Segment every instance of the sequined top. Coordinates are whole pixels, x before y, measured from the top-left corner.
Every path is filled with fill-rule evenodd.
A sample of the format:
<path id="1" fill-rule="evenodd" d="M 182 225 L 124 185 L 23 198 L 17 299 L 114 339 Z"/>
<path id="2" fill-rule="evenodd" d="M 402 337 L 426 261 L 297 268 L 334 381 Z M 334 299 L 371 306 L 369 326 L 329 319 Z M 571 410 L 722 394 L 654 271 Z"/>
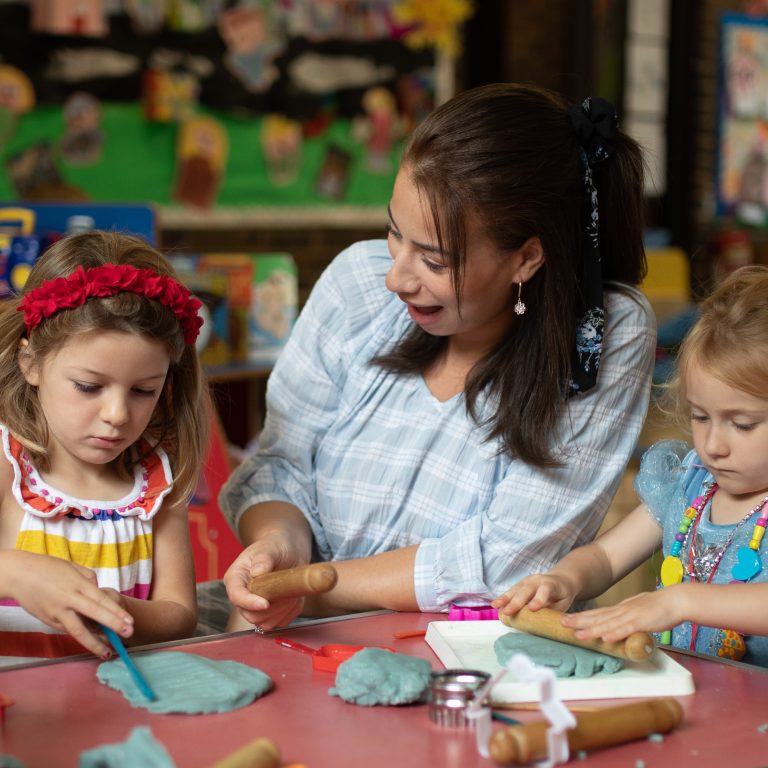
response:
<path id="1" fill-rule="evenodd" d="M 670 552 L 683 513 L 693 500 L 706 493 L 715 481 L 711 473 L 702 466 L 700 458 L 685 442 L 674 440 L 665 440 L 656 444 L 644 454 L 635 484 L 636 491 L 663 530 L 663 551 L 666 556 Z M 692 563 L 697 582 L 707 582 L 718 556 L 733 533 L 733 539 L 725 551 L 712 579 L 712 584 L 727 584 L 733 580 L 732 570 L 738 559 L 738 550 L 749 543 L 758 515 L 754 515 L 741 525 L 737 523 L 722 525 L 711 522 L 711 503 L 707 503 L 702 513 L 694 535 L 692 527 L 681 553 L 685 573 L 684 582 L 690 581 L 689 562 L 692 553 Z M 695 651 L 710 655 L 723 656 L 723 645 L 733 641 L 726 629 L 698 626 Z M 744 635 L 746 653 L 741 661 L 768 667 L 768 637 Z M 671 646 L 689 650 L 693 626 L 687 622 L 673 628 Z M 760 551 L 764 568 L 749 582 L 768 582 L 768 542 L 764 541 Z"/>

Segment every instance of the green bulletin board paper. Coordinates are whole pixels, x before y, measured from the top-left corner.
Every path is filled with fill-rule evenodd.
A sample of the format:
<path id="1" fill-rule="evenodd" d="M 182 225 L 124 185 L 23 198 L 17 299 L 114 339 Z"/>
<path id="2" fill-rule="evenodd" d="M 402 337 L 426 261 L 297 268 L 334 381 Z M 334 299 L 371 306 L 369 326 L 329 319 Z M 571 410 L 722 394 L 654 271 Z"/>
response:
<path id="1" fill-rule="evenodd" d="M 365 147 L 351 137 L 351 120 L 335 120 L 318 136 L 303 140 L 302 160 L 297 178 L 290 184 L 279 186 L 270 182 L 261 145 L 261 117 L 240 118 L 223 112 L 209 110 L 201 113 L 213 117 L 223 125 L 229 138 L 229 151 L 225 174 L 216 199 L 216 207 L 287 206 L 315 206 L 332 208 L 337 205 L 385 206 L 389 200 L 403 143 L 396 144 L 391 153 L 391 169 L 383 174 L 365 169 Z M 177 205 L 171 198 L 176 172 L 176 141 L 178 129 L 177 124 L 148 122 L 143 116 L 140 103 L 104 103 L 102 107 L 101 128 L 104 138 L 101 156 L 94 165 L 79 166 L 69 163 L 55 152 L 56 144 L 64 136 L 65 127 L 60 106 L 39 107 L 20 117 L 16 129 L 2 152 L 3 165 L 0 169 L 0 199 L 18 199 L 18 194 L 9 177 L 6 165 L 9 157 L 39 142 L 48 142 L 53 149 L 59 171 L 66 183 L 80 190 L 94 202 L 146 201 L 162 205 Z M 323 197 L 315 190 L 316 178 L 328 147 L 333 144 L 351 154 L 350 173 L 345 196 L 337 202 Z"/>

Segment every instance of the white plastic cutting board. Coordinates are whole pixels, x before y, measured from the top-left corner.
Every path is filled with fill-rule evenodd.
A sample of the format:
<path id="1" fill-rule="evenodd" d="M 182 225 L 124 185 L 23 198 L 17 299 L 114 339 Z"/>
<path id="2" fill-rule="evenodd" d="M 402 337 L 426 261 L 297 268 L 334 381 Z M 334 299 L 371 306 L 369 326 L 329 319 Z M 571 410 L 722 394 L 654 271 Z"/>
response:
<path id="1" fill-rule="evenodd" d="M 612 674 L 601 672 L 587 678 L 558 678 L 556 682 L 557 694 L 564 700 L 577 700 L 688 695 L 695 692 L 692 674 L 662 651 L 656 649 L 650 658 L 643 662 L 625 661 L 624 669 Z M 493 647 L 496 639 L 503 634 L 517 631 L 498 621 L 454 621 L 432 622 L 427 626 L 426 641 L 447 669 L 470 669 L 484 671 L 493 675 L 501 669 Z M 492 700 L 498 703 L 509 703 L 539 701 L 539 684 L 518 682 L 509 671 L 493 689 Z"/>

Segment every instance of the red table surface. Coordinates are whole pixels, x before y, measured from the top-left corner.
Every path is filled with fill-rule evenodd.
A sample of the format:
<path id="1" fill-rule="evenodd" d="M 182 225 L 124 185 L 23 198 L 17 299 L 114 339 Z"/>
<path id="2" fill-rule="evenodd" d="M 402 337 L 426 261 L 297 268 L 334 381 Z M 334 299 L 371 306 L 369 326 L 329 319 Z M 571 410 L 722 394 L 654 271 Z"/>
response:
<path id="1" fill-rule="evenodd" d="M 132 706 L 117 692 L 96 681 L 97 658 L 85 658 L 0 672 L 0 692 L 16 700 L 6 711 L 0 753 L 15 755 L 29 768 L 65 768 L 78 765 L 80 752 L 103 744 L 124 741 L 135 726 L 146 725 L 169 752 L 179 768 L 207 767 L 258 737 L 268 737 L 278 746 L 284 763 L 299 762 L 310 768 L 429 766 L 464 768 L 496 765 L 476 752 L 474 730 L 444 728 L 429 721 L 426 705 L 361 707 L 327 695 L 334 681 L 333 673 L 313 671 L 310 656 L 275 644 L 273 636 L 242 632 L 200 642 L 158 646 L 156 653 L 171 648 L 217 659 L 229 659 L 257 667 L 273 677 L 274 690 L 250 705 L 229 713 L 206 715 L 156 715 Z M 588 768 L 716 766 L 768 767 L 768 679 L 764 669 L 676 654 L 675 658 L 693 673 L 697 693 L 679 698 L 684 710 L 684 724 L 659 742 L 645 739 L 588 753 Z M 406 613 L 377 613 L 278 631 L 310 647 L 338 643 L 390 646 L 401 652 L 429 660 L 436 670 L 443 666 L 422 638 L 393 640 L 393 632 L 426 628 L 429 622 L 448 618 L 444 615 Z M 527 721 L 542 719 L 540 713 L 507 711 L 508 715 Z M 628 700 L 588 702 L 588 706 L 611 706 Z M 571 764 L 580 764 L 579 755 L 573 755 Z"/>

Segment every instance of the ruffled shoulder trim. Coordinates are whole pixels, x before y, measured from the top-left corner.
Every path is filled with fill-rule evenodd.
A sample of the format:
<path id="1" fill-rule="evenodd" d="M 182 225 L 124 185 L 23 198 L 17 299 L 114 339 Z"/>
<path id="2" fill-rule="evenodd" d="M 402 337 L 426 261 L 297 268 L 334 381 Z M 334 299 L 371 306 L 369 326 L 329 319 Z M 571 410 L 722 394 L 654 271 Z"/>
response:
<path id="1" fill-rule="evenodd" d="M 642 501 L 648 508 L 656 521 L 662 524 L 667 510 L 671 508 L 684 509 L 686 503 L 683 482 L 684 475 L 689 468 L 690 458 L 695 454 L 685 442 L 680 440 L 664 440 L 655 444 L 643 454 L 639 471 L 634 482 L 635 490 Z"/>
<path id="2" fill-rule="evenodd" d="M 31 463 L 25 449 L 11 434 L 5 425 L 0 424 L 4 454 L 13 469 L 14 474 L 12 490 L 14 497 L 24 511 L 40 518 L 51 518 L 72 515 L 88 519 L 103 519 L 136 516 L 146 521 L 154 517 L 160 509 L 164 497 L 172 490 L 173 480 L 168 457 L 162 448 L 157 447 L 139 464 L 134 468 L 134 486 L 123 499 L 106 501 L 78 499 L 62 492 L 45 482 Z M 149 449 L 149 444 L 142 440 L 142 449 Z"/>

